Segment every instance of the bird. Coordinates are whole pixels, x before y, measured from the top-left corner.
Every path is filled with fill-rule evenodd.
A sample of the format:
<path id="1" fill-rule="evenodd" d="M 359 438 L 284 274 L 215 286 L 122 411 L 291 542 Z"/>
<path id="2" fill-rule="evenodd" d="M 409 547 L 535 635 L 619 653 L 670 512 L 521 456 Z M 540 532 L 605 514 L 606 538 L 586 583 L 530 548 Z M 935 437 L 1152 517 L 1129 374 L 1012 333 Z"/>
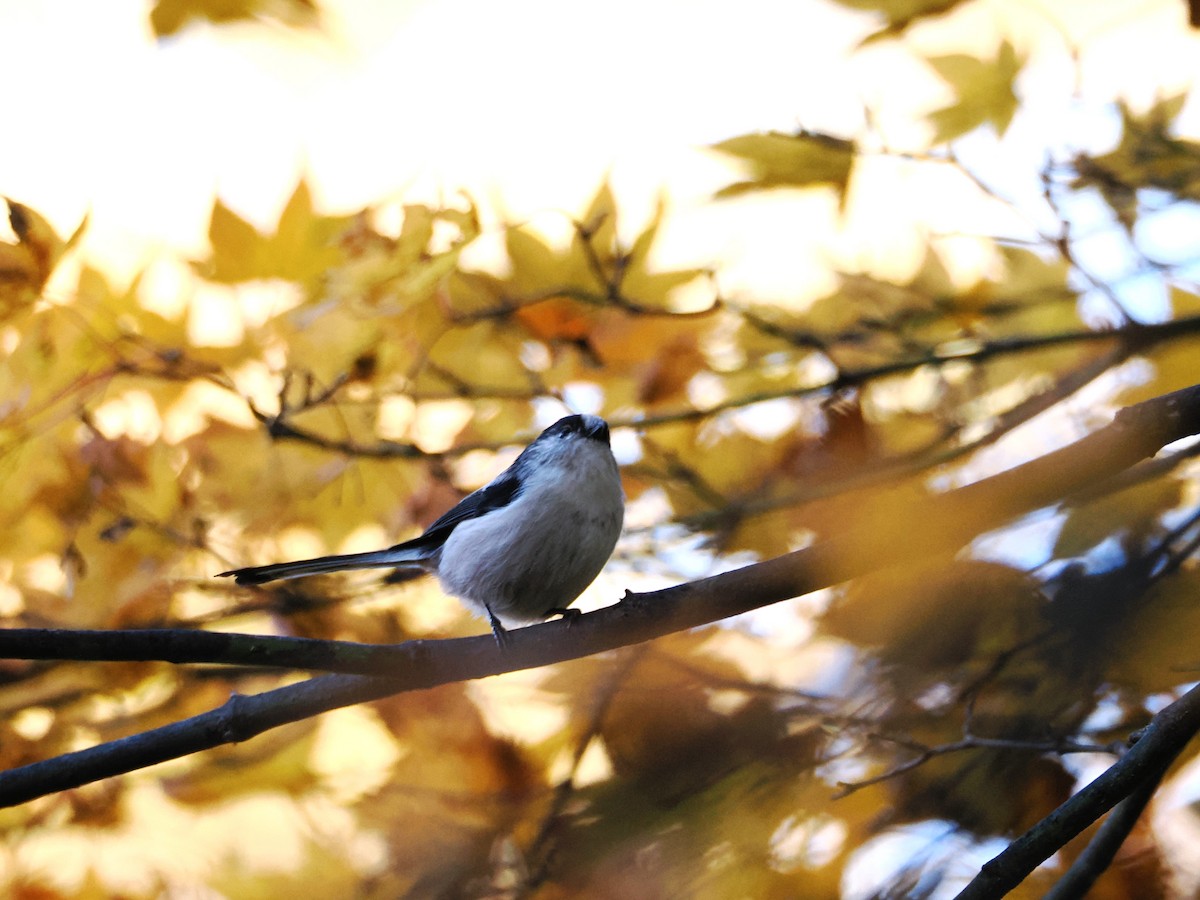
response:
<path id="1" fill-rule="evenodd" d="M 234 569 L 221 573 L 216 577 L 231 577 L 241 586 L 341 571 L 374 568 L 417 569 L 437 576 L 443 591 L 460 599 L 469 610 L 487 619 L 497 642 L 503 644 L 506 629 L 532 624 L 554 615 L 579 614 L 568 608 L 592 582 L 610 558 L 623 527 L 624 498 L 618 466 L 612 452 L 608 422 L 597 415 L 576 414 L 563 417 L 545 429 L 506 469 L 433 522 L 420 536 L 386 549 Z"/>

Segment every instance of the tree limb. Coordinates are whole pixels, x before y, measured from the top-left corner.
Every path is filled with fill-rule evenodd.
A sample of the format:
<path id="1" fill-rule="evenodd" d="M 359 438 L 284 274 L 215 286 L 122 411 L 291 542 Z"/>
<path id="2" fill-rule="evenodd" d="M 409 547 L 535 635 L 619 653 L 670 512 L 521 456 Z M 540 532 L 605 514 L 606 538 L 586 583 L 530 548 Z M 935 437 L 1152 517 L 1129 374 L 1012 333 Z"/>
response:
<path id="1" fill-rule="evenodd" d="M 380 674 L 389 672 L 406 659 L 408 654 L 397 653 L 397 645 L 375 645 L 346 641 L 209 631 L 183 628 L 167 629 L 86 630 L 27 628 L 0 629 L 0 658 L 99 661 L 158 661 L 178 664 L 199 663 L 286 668 L 350 674 Z"/>
<path id="2" fill-rule="evenodd" d="M 1153 785 L 1173 759 L 1178 756 L 1200 728 L 1200 685 L 1157 714 L 1140 733 L 1129 752 L 1101 775 L 1014 841 L 1002 852 L 984 865 L 975 879 L 957 896 L 957 900 L 989 900 L 1002 897 L 1018 885 L 1039 865 L 1121 800 L 1139 794 L 1148 784 Z"/>
<path id="3" fill-rule="evenodd" d="M 945 347 L 934 347 L 922 353 L 859 369 L 839 371 L 832 379 L 818 383 L 775 388 L 733 396 L 702 408 L 689 408 L 610 420 L 611 428 L 631 427 L 644 428 L 681 422 L 705 420 L 720 413 L 774 400 L 799 398 L 859 387 L 888 376 L 911 372 L 926 366 L 939 367 L 954 363 L 983 363 L 992 359 L 1057 347 L 1093 343 L 1112 343 L 1127 356 L 1177 338 L 1191 336 L 1200 331 L 1200 316 L 1189 316 L 1160 323 L 1127 325 L 1115 330 L 1081 329 L 1053 333 L 963 342 L 957 350 L 947 351 Z M 404 459 L 457 457 L 473 449 L 494 447 L 487 444 L 457 446 L 440 453 L 423 451 L 409 443 L 384 440 L 371 444 L 331 439 L 293 424 L 288 410 L 272 416 L 253 409 L 273 439 L 300 441 L 327 451 L 358 457 L 383 459 L 398 458 Z M 790 339 L 799 347 L 810 348 L 817 339 L 804 333 Z M 785 329 L 776 328 L 775 336 L 784 339 Z M 820 347 L 826 348 L 829 341 L 826 337 Z M 560 291 L 547 296 L 561 296 Z"/>
<path id="4" fill-rule="evenodd" d="M 1045 896 L 1044 900 L 1082 900 L 1098 878 L 1111 864 L 1116 854 L 1134 827 L 1159 786 L 1174 757 L 1172 756 L 1147 777 L 1136 789 L 1116 805 L 1083 852 L 1077 857 L 1065 874 Z"/>

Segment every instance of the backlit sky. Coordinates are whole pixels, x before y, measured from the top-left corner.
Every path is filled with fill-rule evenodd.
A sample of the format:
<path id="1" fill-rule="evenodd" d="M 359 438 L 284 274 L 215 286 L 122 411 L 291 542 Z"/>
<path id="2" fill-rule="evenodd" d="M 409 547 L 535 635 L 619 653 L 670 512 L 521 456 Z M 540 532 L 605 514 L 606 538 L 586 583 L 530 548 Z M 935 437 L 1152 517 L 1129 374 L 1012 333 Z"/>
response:
<path id="1" fill-rule="evenodd" d="M 1139 104 L 1193 80 L 1200 65 L 1195 42 L 1181 27 L 1184 5 L 1176 0 L 1110 0 L 976 4 L 895 44 L 852 53 L 874 24 L 823 1 L 611 0 L 602 4 L 471 0 L 326 0 L 320 32 L 301 32 L 275 25 L 197 26 L 157 43 L 149 31 L 146 0 L 0 0 L 0 33 L 4 35 L 5 139 L 0 142 L 0 193 L 32 205 L 68 234 L 90 209 L 88 252 L 111 272 L 128 277 L 156 252 L 202 256 L 213 195 L 268 228 L 301 173 L 307 171 L 322 205 L 340 211 L 390 199 L 439 199 L 465 189 L 496 214 L 522 220 L 553 209 L 577 212 L 607 173 L 633 228 L 663 188 L 677 213 L 660 249 L 669 262 L 721 262 L 733 289 L 744 284 L 767 297 L 823 282 L 832 256 L 844 265 L 903 272 L 923 244 L 918 215 L 936 230 L 1011 231 L 1026 226 L 992 209 L 968 224 L 962 220 L 970 186 L 949 172 L 928 183 L 893 167 L 864 175 L 847 236 L 833 236 L 834 204 L 821 192 L 712 205 L 711 193 L 735 175 L 702 146 L 745 131 L 805 127 L 848 135 L 861 133 L 865 102 L 895 148 L 920 147 L 925 134 L 918 115 L 951 99 L 918 55 L 961 49 L 989 52 L 1003 32 L 1037 60 L 1022 77 L 1023 111 L 1005 144 L 1006 159 L 983 159 L 993 182 L 1017 196 L 1030 185 L 1005 184 L 1006 172 L 1036 163 L 1046 137 L 1104 140 L 1112 125 L 1061 114 L 1075 76 L 1061 64 L 1062 34 L 1085 46 L 1082 69 L 1087 87 L 1103 98 L 1120 87 Z"/>
<path id="2" fill-rule="evenodd" d="M 202 254 L 208 213 L 214 193 L 263 226 L 270 225 L 301 171 L 309 172 L 321 202 L 342 210 L 390 197 L 449 197 L 462 188 L 520 218 L 544 209 L 578 209 L 608 171 L 633 207 L 645 210 L 658 187 L 666 185 L 684 202 L 703 198 L 731 174 L 697 147 L 743 131 L 805 124 L 850 131 L 862 121 L 852 84 L 836 90 L 821 73 L 835 67 L 863 26 L 819 3 L 782 4 L 759 0 L 737 5 L 689 0 L 618 1 L 592 6 L 528 0 L 505 3 L 441 0 L 329 2 L 321 34 L 269 26 L 195 27 L 156 45 L 149 32 L 144 1 L 0 0 L 7 77 L 6 138 L 0 145 L 0 192 L 40 209 L 66 233 L 91 208 L 90 246 L 116 268 L 132 266 L 148 245 Z"/>

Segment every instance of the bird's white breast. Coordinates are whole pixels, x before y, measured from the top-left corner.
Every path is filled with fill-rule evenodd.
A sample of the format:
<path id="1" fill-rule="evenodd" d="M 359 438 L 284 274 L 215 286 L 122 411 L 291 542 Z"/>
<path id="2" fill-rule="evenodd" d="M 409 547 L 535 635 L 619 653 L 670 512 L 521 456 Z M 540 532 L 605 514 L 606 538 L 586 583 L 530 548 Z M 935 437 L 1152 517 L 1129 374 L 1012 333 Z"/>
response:
<path id="1" fill-rule="evenodd" d="M 487 606 L 505 625 L 519 625 L 542 620 L 552 610 L 567 607 L 593 581 L 612 553 L 623 524 L 624 500 L 617 466 L 608 445 L 591 439 L 575 439 L 556 449 L 552 458 L 538 461 L 527 473 L 520 495 L 506 507 L 457 525 L 442 549 L 437 572 L 444 590 L 458 597 L 485 617 Z"/>

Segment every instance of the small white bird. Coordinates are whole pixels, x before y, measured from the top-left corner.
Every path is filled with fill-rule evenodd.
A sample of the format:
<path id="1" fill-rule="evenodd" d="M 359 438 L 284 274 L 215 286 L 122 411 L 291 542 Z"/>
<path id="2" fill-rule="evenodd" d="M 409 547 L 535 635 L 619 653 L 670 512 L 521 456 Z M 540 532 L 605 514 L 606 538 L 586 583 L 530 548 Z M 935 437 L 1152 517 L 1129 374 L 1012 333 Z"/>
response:
<path id="1" fill-rule="evenodd" d="M 383 550 L 236 569 L 219 574 L 234 577 L 238 584 L 254 584 L 346 570 L 373 568 L 417 568 L 437 575 L 442 588 L 476 613 L 487 617 L 499 641 L 506 626 L 527 625 L 564 612 L 601 571 L 612 553 L 623 525 L 624 499 L 618 468 L 610 447 L 609 427 L 601 417 L 571 414 L 545 429 L 506 470 L 437 519 L 421 536 Z"/>

